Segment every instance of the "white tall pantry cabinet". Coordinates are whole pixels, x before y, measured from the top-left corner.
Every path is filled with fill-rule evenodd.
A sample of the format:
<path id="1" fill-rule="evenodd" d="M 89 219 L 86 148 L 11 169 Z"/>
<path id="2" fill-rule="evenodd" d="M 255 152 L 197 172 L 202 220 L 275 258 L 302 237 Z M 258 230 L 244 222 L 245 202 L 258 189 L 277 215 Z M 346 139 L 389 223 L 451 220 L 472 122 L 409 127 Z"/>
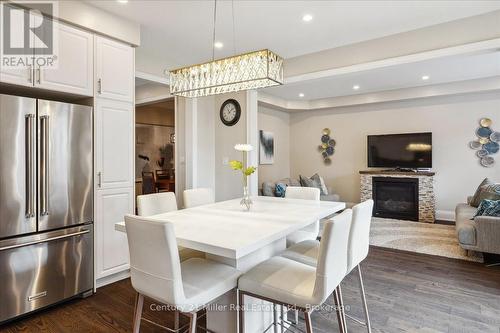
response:
<path id="1" fill-rule="evenodd" d="M 98 35 L 94 32 L 75 27 L 69 24 L 59 21 L 56 26 L 58 30 L 58 64 L 56 68 L 43 67 L 37 65 L 19 69 L 9 69 L 0 67 L 0 84 L 13 87 L 22 93 L 27 91 L 43 98 L 49 93 L 56 93 L 78 99 L 94 106 L 94 224 L 94 259 L 96 286 L 104 285 L 128 276 L 129 262 L 128 244 L 125 234 L 114 230 L 115 223 L 123 220 L 125 214 L 134 213 L 135 193 L 134 151 L 135 133 L 134 99 L 135 87 L 135 50 L 131 45 Z"/>
<path id="2" fill-rule="evenodd" d="M 123 220 L 125 214 L 134 213 L 134 118 L 134 72 L 134 49 L 130 46 L 96 35 L 94 39 L 95 64 L 94 87 L 94 128 L 95 202 L 94 211 L 96 243 L 95 261 L 97 286 L 103 285 L 117 280 L 126 275 L 129 267 L 129 260 L 127 240 L 126 235 L 115 230 L 113 224 Z"/>

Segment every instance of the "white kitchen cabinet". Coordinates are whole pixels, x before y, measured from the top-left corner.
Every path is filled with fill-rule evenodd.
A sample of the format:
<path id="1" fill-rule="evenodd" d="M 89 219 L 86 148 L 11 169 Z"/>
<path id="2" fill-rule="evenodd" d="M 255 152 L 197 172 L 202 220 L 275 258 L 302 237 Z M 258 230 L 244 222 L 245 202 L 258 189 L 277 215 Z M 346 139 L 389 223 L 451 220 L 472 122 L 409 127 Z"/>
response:
<path id="1" fill-rule="evenodd" d="M 96 189 L 134 187 L 134 111 L 133 104 L 130 103 L 98 98 L 96 101 L 94 126 L 95 138 L 94 150 L 95 148 L 95 153 Z"/>
<path id="2" fill-rule="evenodd" d="M 100 97 L 105 98 L 133 102 L 135 73 L 134 64 L 134 50 L 131 46 L 99 36 L 95 36 L 95 41 L 96 81 L 95 85 L 96 89 L 96 97 Z"/>
<path id="3" fill-rule="evenodd" d="M 58 42 L 56 47 L 57 63 L 54 68 L 40 66 L 35 69 L 35 87 L 54 91 L 63 92 L 87 96 L 93 96 L 93 72 L 94 68 L 93 57 L 93 41 L 94 37 L 91 33 L 75 28 L 63 23 L 59 22 L 54 26 L 57 28 Z"/>
<path id="4" fill-rule="evenodd" d="M 129 269 L 129 254 L 126 234 L 116 231 L 114 225 L 116 222 L 123 221 L 125 214 L 133 213 L 134 207 L 134 192 L 133 188 L 125 188 L 123 189 L 118 189 L 96 190 L 95 205 L 94 219 L 96 242 L 96 251 L 95 255 L 96 265 L 96 279 L 100 279 L 123 271 Z"/>
<path id="5" fill-rule="evenodd" d="M 20 68 L 16 68 L 14 69 L 5 67 L 0 65 L 0 82 L 4 83 L 33 87 L 33 71 L 32 67 Z"/>

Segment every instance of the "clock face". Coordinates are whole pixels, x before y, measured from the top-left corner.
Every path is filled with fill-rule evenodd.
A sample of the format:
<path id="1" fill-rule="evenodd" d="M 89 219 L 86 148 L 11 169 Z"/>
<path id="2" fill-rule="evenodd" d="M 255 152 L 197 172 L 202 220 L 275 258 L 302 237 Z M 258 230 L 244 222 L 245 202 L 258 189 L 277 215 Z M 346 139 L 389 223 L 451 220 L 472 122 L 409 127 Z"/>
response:
<path id="1" fill-rule="evenodd" d="M 225 101 L 222 105 L 220 109 L 220 116 L 221 120 L 225 125 L 230 126 L 231 126 L 237 123 L 240 117 L 241 113 L 241 109 L 239 104 L 236 100 L 232 99 L 230 99 Z"/>

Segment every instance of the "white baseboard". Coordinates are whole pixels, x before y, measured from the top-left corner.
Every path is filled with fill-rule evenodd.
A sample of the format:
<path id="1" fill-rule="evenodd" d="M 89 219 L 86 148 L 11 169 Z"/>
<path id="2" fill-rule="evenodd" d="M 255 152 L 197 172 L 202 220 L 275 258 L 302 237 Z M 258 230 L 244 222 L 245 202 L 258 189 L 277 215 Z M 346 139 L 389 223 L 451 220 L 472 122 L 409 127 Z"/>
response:
<path id="1" fill-rule="evenodd" d="M 96 282 L 96 287 L 99 288 L 104 286 L 121 280 L 126 279 L 130 277 L 130 270 L 127 269 L 127 270 L 116 273 L 99 279 Z"/>
<path id="2" fill-rule="evenodd" d="M 436 220 L 449 221 L 455 221 L 455 213 L 454 211 L 438 210 L 436 212 Z"/>

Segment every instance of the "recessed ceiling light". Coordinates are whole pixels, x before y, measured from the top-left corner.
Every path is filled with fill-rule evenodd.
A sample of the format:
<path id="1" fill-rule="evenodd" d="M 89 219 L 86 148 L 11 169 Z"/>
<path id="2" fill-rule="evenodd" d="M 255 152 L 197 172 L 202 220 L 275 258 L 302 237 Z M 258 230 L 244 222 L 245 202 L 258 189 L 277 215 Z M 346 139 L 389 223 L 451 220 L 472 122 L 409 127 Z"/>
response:
<path id="1" fill-rule="evenodd" d="M 302 19 L 304 22 L 308 22 L 312 21 L 313 17 L 312 15 L 308 14 L 307 14 L 303 16 Z"/>
<path id="2" fill-rule="evenodd" d="M 124 4 L 128 3 L 128 0 L 117 0 L 118 3 Z"/>
<path id="3" fill-rule="evenodd" d="M 299 93 L 298 97 L 299 96 L 301 98 L 303 98 L 305 96 L 304 93 Z"/>
<path id="4" fill-rule="evenodd" d="M 220 48 L 219 49 L 223 47 L 225 45 L 221 42 L 218 41 L 214 43 L 214 47 L 216 48 Z"/>
<path id="5" fill-rule="evenodd" d="M 360 88 L 360 86 L 358 85 L 354 85 L 352 88 L 355 90 L 359 90 Z"/>
<path id="6" fill-rule="evenodd" d="M 427 75 L 423 75 L 422 78 L 422 80 L 427 80 L 431 77 Z"/>

